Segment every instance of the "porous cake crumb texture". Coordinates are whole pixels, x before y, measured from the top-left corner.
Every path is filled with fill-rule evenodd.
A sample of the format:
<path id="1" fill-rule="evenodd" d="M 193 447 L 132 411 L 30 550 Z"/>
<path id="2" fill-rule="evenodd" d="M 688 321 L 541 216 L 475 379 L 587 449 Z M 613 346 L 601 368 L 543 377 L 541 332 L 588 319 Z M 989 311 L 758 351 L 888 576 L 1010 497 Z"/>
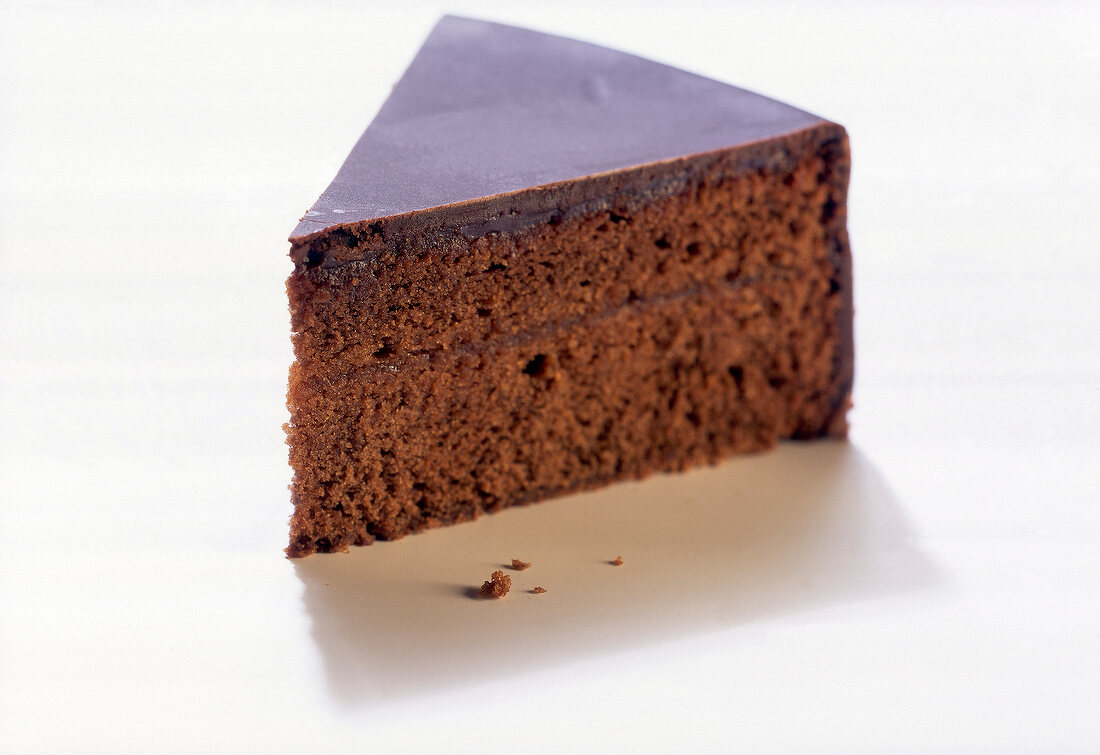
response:
<path id="1" fill-rule="evenodd" d="M 291 557 L 338 549 L 475 518 L 482 513 L 662 470 L 679 470 L 734 454 L 768 449 L 780 439 L 843 435 L 851 377 L 850 348 L 844 322 L 851 299 L 844 217 L 848 161 L 843 131 L 808 146 L 795 144 L 762 168 L 733 170 L 719 158 L 674 192 L 614 198 L 615 204 L 513 230 L 465 236 L 458 232 L 406 244 L 374 226 L 332 231 L 294 252 L 298 263 L 288 283 L 297 360 L 290 372 L 288 439 L 294 473 Z M 383 244 L 369 255 L 356 247 Z"/>
<path id="2" fill-rule="evenodd" d="M 480 589 L 479 594 L 481 598 L 487 598 L 496 599 L 503 598 L 509 591 L 511 587 L 511 578 L 500 570 L 492 572 L 490 580 L 484 582 Z"/>

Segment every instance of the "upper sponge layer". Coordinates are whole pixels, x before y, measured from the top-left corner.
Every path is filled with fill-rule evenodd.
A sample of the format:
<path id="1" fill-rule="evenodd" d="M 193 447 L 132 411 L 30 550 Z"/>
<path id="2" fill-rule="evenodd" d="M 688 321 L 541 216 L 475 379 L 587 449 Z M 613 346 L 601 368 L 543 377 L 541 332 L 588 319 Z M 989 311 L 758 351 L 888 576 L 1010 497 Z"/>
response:
<path id="1" fill-rule="evenodd" d="M 330 185 L 290 235 L 294 244 L 336 226 L 407 214 L 727 148 L 797 131 L 822 122 L 818 117 L 754 93 L 624 53 L 586 43 L 499 24 L 448 16 L 439 22 Z"/>

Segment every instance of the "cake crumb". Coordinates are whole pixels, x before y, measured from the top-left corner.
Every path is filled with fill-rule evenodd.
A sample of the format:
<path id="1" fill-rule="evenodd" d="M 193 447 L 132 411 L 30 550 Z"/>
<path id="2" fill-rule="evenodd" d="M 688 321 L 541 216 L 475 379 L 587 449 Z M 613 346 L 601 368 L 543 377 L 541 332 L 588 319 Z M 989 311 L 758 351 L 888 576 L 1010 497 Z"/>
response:
<path id="1" fill-rule="evenodd" d="M 624 562 L 621 555 L 610 561 L 609 560 L 609 564 L 617 566 L 621 566 Z"/>
<path id="2" fill-rule="evenodd" d="M 547 592 L 547 590 L 541 586 L 537 586 L 530 590 L 531 593 L 536 594 L 542 594 Z"/>
<path id="3" fill-rule="evenodd" d="M 530 568 L 532 564 L 529 562 L 525 562 L 517 558 L 513 558 L 511 561 L 511 565 L 513 569 L 520 571 Z"/>
<path id="4" fill-rule="evenodd" d="M 511 585 L 511 578 L 503 573 L 501 570 L 496 570 L 491 575 L 491 579 L 483 583 L 479 593 L 481 598 L 489 598 L 498 599 L 503 597 L 509 592 Z"/>

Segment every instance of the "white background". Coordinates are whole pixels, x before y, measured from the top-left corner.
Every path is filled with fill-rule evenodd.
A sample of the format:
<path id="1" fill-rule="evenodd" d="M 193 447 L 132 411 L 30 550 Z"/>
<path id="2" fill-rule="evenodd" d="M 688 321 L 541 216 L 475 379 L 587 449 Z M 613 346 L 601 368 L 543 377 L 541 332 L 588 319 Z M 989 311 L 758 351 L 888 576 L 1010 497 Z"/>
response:
<path id="1" fill-rule="evenodd" d="M 619 751 L 1097 752 L 1100 748 L 1100 304 L 1100 149 L 1100 16 L 1094 4 L 679 4 L 587 3 L 545 8 L 455 1 L 451 5 L 287 4 L 3 3 L 0 20 L 0 752 Z M 856 277 L 857 384 L 850 442 L 797 445 L 682 476 L 655 478 L 336 556 L 284 560 L 289 476 L 281 427 L 289 351 L 285 236 L 325 186 L 443 9 L 513 22 L 617 47 L 782 98 L 848 126 L 854 153 L 850 214 Z M 514 555 L 535 562 L 503 602 L 471 601 L 468 591 Z"/>

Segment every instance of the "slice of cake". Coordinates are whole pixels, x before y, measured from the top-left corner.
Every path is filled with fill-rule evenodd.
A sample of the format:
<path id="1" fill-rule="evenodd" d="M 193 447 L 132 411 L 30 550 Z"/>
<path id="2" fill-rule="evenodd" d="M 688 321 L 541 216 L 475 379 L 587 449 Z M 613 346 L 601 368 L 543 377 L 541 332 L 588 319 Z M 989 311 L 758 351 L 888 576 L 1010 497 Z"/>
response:
<path id="1" fill-rule="evenodd" d="M 852 376 L 851 279 L 845 216 L 849 156 L 843 127 L 741 89 L 601 47 L 492 23 L 449 17 L 440 21 L 329 187 L 293 232 L 288 287 L 296 361 L 290 371 L 288 440 L 293 471 L 290 557 L 393 538 L 560 494 L 772 447 L 780 439 L 844 435 Z"/>

